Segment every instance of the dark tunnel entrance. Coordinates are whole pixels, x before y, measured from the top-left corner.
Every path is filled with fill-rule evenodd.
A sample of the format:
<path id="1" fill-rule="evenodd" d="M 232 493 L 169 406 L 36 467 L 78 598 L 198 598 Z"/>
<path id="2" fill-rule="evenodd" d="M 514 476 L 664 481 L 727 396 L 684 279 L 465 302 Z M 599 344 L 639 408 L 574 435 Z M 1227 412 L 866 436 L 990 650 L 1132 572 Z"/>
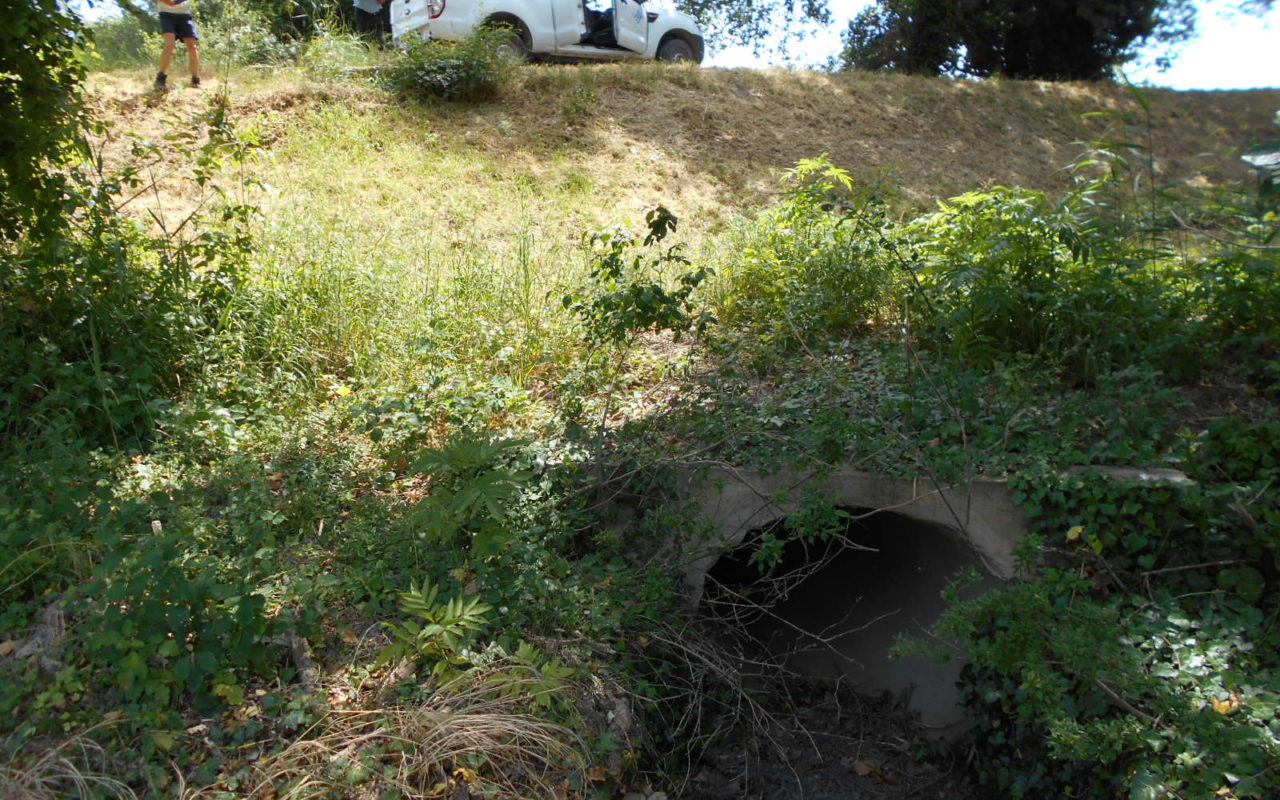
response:
<path id="1" fill-rule="evenodd" d="M 966 591 L 966 596 L 998 585 L 959 531 L 886 512 L 870 514 L 868 509 L 846 509 L 853 517 L 842 533 L 821 544 L 788 540 L 778 564 L 764 573 L 750 561 L 769 531 L 777 538 L 788 539 L 783 519 L 778 528 L 753 531 L 738 548 L 720 558 L 710 572 L 702 602 L 706 613 L 741 626 L 767 655 L 804 678 L 839 681 L 862 693 L 888 692 L 907 694 L 908 704 L 925 725 L 945 733 L 962 722 L 955 685 L 962 665 L 955 660 L 945 665 L 927 655 L 890 659 L 889 651 L 901 635 L 932 639 L 929 631 L 945 608 L 941 593 L 963 568 L 974 568 L 983 581 Z"/>

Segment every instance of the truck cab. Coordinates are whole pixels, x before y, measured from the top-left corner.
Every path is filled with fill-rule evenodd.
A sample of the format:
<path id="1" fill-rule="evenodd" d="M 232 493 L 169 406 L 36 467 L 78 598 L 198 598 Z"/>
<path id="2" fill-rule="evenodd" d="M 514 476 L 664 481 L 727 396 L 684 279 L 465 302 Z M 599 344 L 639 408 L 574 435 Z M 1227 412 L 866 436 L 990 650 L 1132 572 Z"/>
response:
<path id="1" fill-rule="evenodd" d="M 393 35 L 398 40 L 411 34 L 432 39 L 460 39 L 480 26 L 505 24 L 514 31 L 509 47 L 512 55 L 587 60 L 642 58 L 700 63 L 704 53 L 703 35 L 695 19 L 660 0 L 600 0 L 608 5 L 601 9 L 590 8 L 586 0 L 391 0 Z"/>

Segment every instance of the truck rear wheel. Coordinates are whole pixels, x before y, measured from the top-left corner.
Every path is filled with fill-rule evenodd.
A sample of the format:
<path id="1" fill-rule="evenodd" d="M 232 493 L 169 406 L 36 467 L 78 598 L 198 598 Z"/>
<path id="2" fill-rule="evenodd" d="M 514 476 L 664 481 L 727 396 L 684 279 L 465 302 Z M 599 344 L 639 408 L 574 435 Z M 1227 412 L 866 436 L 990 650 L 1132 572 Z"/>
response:
<path id="1" fill-rule="evenodd" d="M 517 63 L 523 63 L 529 61 L 530 50 L 528 45 L 520 33 L 514 31 L 511 36 L 496 47 L 498 55 Z"/>
<path id="2" fill-rule="evenodd" d="M 517 63 L 523 63 L 529 60 L 531 52 L 530 41 L 528 31 L 523 22 L 511 15 L 504 14 L 491 16 L 482 23 L 482 27 L 496 31 L 501 31 L 507 35 L 498 41 L 494 49 L 496 54 Z"/>
<path id="3" fill-rule="evenodd" d="M 659 61 L 673 62 L 694 61 L 694 54 L 692 46 L 682 38 L 672 38 L 663 42 L 658 49 L 656 56 Z"/>

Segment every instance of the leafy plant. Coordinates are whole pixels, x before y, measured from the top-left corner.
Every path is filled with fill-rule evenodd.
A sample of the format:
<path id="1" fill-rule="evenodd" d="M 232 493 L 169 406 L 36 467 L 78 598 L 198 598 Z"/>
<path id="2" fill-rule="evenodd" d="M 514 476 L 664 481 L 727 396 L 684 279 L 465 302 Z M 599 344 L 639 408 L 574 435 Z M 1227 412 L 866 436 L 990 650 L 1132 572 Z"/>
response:
<path id="1" fill-rule="evenodd" d="M 0 104 L 9 111 L 0 120 L 0 139 L 6 150 L 0 164 L 0 248 L 6 264 L 13 258 L 7 246 L 29 236 L 32 242 L 66 227 L 69 221 L 63 213 L 64 194 L 69 187 L 62 169 L 68 159 L 82 152 L 89 121 L 80 91 L 86 68 L 75 52 L 77 38 L 83 37 L 83 26 L 53 0 L 24 0 L 12 5 L 10 23 L 0 35 Z"/>
<path id="2" fill-rule="evenodd" d="M 1280 557 L 1272 503 L 1260 500 L 1255 486 L 1157 487 L 1126 484 L 1098 475 L 1053 479 L 1040 475 L 1021 483 L 1020 495 L 1034 522 L 1029 551 L 1052 551 L 1061 567 L 1026 566 L 1034 575 L 971 601 L 953 600 L 937 632 L 962 642 L 970 664 L 964 680 L 966 705 L 979 723 L 980 775 L 992 791 L 1027 797 L 1047 792 L 1084 797 L 1127 791 L 1131 797 L 1202 796 L 1266 797 L 1275 792 L 1280 778 L 1269 769 L 1280 751 L 1277 643 L 1274 626 L 1262 623 L 1277 612 L 1274 596 L 1265 590 Z M 1202 446 L 1197 456 L 1216 466 L 1231 452 L 1253 450 L 1245 439 L 1220 435 L 1223 445 Z M 1236 479 L 1268 476 L 1253 458 L 1228 462 Z"/>
<path id="3" fill-rule="evenodd" d="M 286 61 L 295 57 L 302 46 L 294 37 L 282 36 L 280 31 L 272 31 L 269 13 L 246 2 L 220 2 L 214 14 L 206 13 L 206 7 L 200 8 L 202 43 L 211 58 L 221 65 L 265 64 Z"/>
<path id="4" fill-rule="evenodd" d="M 410 37 L 386 75 L 387 83 L 391 88 L 411 96 L 430 97 L 467 102 L 481 102 L 495 99 L 512 84 L 516 76 L 516 63 L 502 50 L 513 34 L 508 26 L 482 27 L 458 40 L 426 40 Z"/>
<path id="5" fill-rule="evenodd" d="M 903 227 L 900 237 L 918 259 L 920 287 L 928 302 L 916 310 L 915 327 L 930 340 L 980 363 L 988 363 L 1006 353 L 1053 353 L 1081 377 L 1092 380 L 1104 372 L 1122 368 L 1162 350 L 1182 359 L 1164 361 L 1174 367 L 1191 363 L 1187 299 L 1174 275 L 1161 275 L 1130 261 L 1131 252 L 1108 241 L 1098 225 L 1073 196 L 1061 204 L 1051 204 L 1044 195 L 1026 190 L 1001 188 L 954 197 L 937 213 Z"/>
<path id="6" fill-rule="evenodd" d="M 669 289 L 661 283 L 665 273 L 672 268 L 687 267 L 690 262 L 681 253 L 680 244 L 671 246 L 650 257 L 643 252 L 633 252 L 637 246 L 635 239 L 623 229 L 593 233 L 590 240 L 594 256 L 589 288 L 585 293 L 565 295 L 563 305 L 584 321 L 587 343 L 622 345 L 644 331 L 671 331 L 676 340 L 689 333 L 701 334 L 715 319 L 707 312 L 697 310 L 693 297 L 695 291 L 714 270 L 704 267 L 682 273 L 675 280 L 676 287 Z M 678 219 L 664 207 L 659 206 L 646 213 L 647 232 L 641 244 L 644 248 L 657 247 L 678 226 Z"/>
<path id="7" fill-rule="evenodd" d="M 439 601 L 439 587 L 424 581 L 421 587 L 413 586 L 400 596 L 402 613 L 418 618 L 399 623 L 383 623 L 395 640 L 379 653 L 375 666 L 410 657 L 429 663 L 432 676 L 446 682 L 472 664 L 465 647 L 472 636 L 484 630 L 492 608 L 476 597 L 468 598 L 458 596 L 443 602 Z"/>
<path id="8" fill-rule="evenodd" d="M 846 336 L 864 333 L 884 322 L 893 309 L 891 262 L 876 235 L 869 236 L 859 221 L 865 216 L 882 221 L 887 213 L 879 196 L 855 188 L 851 175 L 824 156 L 801 160 L 781 177 L 785 188 L 782 200 L 739 236 L 714 295 L 718 314 L 726 325 L 746 331 L 759 338 L 790 347 L 823 336 Z"/>
<path id="9" fill-rule="evenodd" d="M 222 103 L 193 119 L 196 131 L 174 142 L 192 164 L 196 184 L 225 199 L 214 219 L 190 217 L 162 236 L 147 235 L 116 209 L 116 197 L 126 191 L 139 193 L 144 167 L 139 165 L 100 179 L 83 163 L 68 171 L 67 202 L 77 209 L 76 229 L 8 249 L 0 263 L 0 299 L 23 313 L 4 316 L 0 328 L 0 429 L 19 437 L 45 435 L 95 445 L 137 447 L 148 440 L 175 384 L 199 364 L 199 343 L 216 332 L 252 245 L 247 229 L 256 209 L 225 192 L 220 173 L 253 158 L 255 143 L 240 134 Z M 140 146 L 136 156 L 160 158 L 153 149 Z"/>
<path id="10" fill-rule="evenodd" d="M 509 545 L 515 534 L 506 524 L 509 508 L 526 486 L 532 473 L 493 465 L 495 461 L 524 444 L 515 440 L 495 441 L 464 435 L 452 440 L 443 447 L 424 451 L 411 466 L 411 470 L 424 472 L 435 479 L 429 496 L 416 506 L 407 521 L 424 541 L 436 546 L 465 548 L 471 558 L 480 561 L 499 554 Z"/>

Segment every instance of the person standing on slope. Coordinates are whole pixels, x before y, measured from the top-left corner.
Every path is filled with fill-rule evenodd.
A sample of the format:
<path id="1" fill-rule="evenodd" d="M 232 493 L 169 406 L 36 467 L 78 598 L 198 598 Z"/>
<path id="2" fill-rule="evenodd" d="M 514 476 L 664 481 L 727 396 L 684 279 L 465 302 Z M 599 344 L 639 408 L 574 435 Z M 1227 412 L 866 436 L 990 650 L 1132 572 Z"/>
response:
<path id="1" fill-rule="evenodd" d="M 360 35 L 383 46 L 387 35 L 391 33 L 392 28 L 391 17 L 391 0 L 355 0 L 355 31 Z"/>
<path id="2" fill-rule="evenodd" d="M 193 16 L 190 7 L 190 0 L 157 0 L 157 6 L 164 43 L 155 84 L 156 90 L 166 90 L 167 73 L 177 41 L 182 40 L 186 46 L 188 53 L 192 87 L 200 87 L 199 66 L 199 57 L 197 47 L 198 36 L 195 31 Z"/>

